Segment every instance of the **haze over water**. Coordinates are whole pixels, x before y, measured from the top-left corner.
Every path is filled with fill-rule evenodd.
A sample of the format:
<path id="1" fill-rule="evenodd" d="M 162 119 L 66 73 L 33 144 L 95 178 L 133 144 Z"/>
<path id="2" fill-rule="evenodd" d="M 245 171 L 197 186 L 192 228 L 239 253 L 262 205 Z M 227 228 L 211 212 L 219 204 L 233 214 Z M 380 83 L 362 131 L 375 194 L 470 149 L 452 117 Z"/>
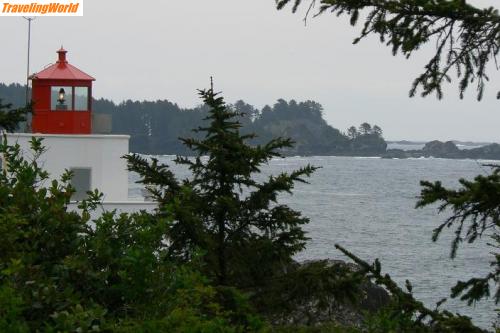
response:
<path id="1" fill-rule="evenodd" d="M 441 180 L 445 186 L 458 186 L 458 178 L 473 179 L 476 175 L 489 173 L 489 168 L 482 166 L 483 161 L 438 159 L 392 159 L 341 157 L 292 157 L 283 159 L 275 159 L 263 170 L 264 174 L 275 174 L 296 169 L 309 163 L 321 167 L 310 179 L 310 184 L 297 184 L 292 196 L 284 195 L 280 201 L 301 212 L 312 220 L 305 228 L 310 238 L 307 249 L 297 256 L 298 260 L 331 258 L 346 259 L 333 245 L 338 243 L 363 259 L 369 261 L 379 258 L 382 264 L 383 272 L 388 273 L 402 286 L 407 278 L 413 285 L 414 294 L 429 307 L 450 294 L 450 289 L 459 278 L 464 280 L 474 276 L 482 276 L 487 273 L 492 256 L 486 244 L 488 238 L 484 237 L 473 244 L 463 244 L 455 260 L 449 258 L 452 230 L 447 228 L 437 243 L 431 241 L 432 230 L 449 215 L 445 213 L 438 215 L 435 208 L 414 209 L 420 190 L 419 180 Z M 468 307 L 463 301 L 449 300 L 442 307 L 452 311 L 471 316 L 476 324 L 488 328 L 495 319 L 495 304 L 491 300 L 479 302 L 475 307 Z M 182 178 L 189 174 L 171 162 L 172 156 L 161 156 L 160 160 L 172 166 L 172 170 Z M 136 175 L 131 175 L 130 196 L 140 196 L 139 185 L 135 184 Z"/>

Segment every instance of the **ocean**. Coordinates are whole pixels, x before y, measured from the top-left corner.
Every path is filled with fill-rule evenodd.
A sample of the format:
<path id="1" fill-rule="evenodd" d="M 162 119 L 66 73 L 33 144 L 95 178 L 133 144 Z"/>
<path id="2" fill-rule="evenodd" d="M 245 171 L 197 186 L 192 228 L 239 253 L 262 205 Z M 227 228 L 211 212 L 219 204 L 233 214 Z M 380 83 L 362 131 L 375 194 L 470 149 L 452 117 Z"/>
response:
<path id="1" fill-rule="evenodd" d="M 319 259 L 346 259 L 333 245 L 338 243 L 364 260 L 371 261 L 377 258 L 381 261 L 383 272 L 387 273 L 403 287 L 407 278 L 412 284 L 415 297 L 433 308 L 441 298 L 449 298 L 451 288 L 457 280 L 486 275 L 489 270 L 489 262 L 493 259 L 492 250 L 486 244 L 490 239 L 486 236 L 472 244 L 462 244 L 454 261 L 449 257 L 453 229 L 445 229 L 442 236 L 436 243 L 431 240 L 432 230 L 450 214 L 444 212 L 438 215 L 436 207 L 427 207 L 423 209 L 414 209 L 421 188 L 419 184 L 420 180 L 441 181 L 446 186 L 458 188 L 460 178 L 472 179 L 479 174 L 488 174 L 489 168 L 483 165 L 492 161 L 458 160 L 432 158 L 412 159 L 391 159 L 329 156 L 325 157 L 290 157 L 273 160 L 262 168 L 263 173 L 257 177 L 294 170 L 308 164 L 321 167 L 309 180 L 309 184 L 297 184 L 292 195 L 282 195 L 279 200 L 310 218 L 310 223 L 304 227 L 310 238 L 306 250 L 296 256 L 296 260 Z M 471 307 L 459 300 L 449 299 L 442 308 L 472 317 L 474 323 L 488 329 L 496 319 L 494 300 L 482 301 Z M 172 163 L 173 156 L 157 156 L 161 161 L 170 165 L 179 178 L 188 177 L 188 171 Z M 140 186 L 135 183 L 138 175 L 130 175 L 130 197 L 141 196 Z"/>

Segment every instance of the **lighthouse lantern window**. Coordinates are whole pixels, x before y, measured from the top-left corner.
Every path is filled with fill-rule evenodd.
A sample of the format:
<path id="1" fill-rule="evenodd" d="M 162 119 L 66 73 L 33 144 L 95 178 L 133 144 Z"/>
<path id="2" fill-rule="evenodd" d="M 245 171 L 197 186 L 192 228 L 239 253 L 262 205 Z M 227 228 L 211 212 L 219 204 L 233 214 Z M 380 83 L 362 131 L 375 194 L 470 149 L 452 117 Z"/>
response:
<path id="1" fill-rule="evenodd" d="M 51 86 L 51 110 L 72 110 L 72 87 L 66 86 Z"/>
<path id="2" fill-rule="evenodd" d="M 89 110 L 89 88 L 87 87 L 75 87 L 75 111 L 85 111 Z"/>

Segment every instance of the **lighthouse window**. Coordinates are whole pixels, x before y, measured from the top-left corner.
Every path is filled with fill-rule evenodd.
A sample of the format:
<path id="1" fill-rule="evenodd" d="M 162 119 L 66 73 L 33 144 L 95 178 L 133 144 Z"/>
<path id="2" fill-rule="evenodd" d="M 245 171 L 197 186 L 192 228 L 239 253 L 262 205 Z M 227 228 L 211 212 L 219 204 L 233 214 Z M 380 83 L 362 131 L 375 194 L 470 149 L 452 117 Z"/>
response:
<path id="1" fill-rule="evenodd" d="M 87 192 L 90 191 L 91 183 L 91 168 L 69 168 L 73 172 L 73 176 L 71 180 L 71 185 L 75 188 L 75 192 L 72 197 L 72 200 L 77 200 L 79 201 L 85 199 L 87 196 Z"/>
<path id="2" fill-rule="evenodd" d="M 89 88 L 87 87 L 76 87 L 74 88 L 75 94 L 75 111 L 85 111 L 89 110 Z"/>
<path id="3" fill-rule="evenodd" d="M 72 110 L 72 99 L 73 95 L 72 91 L 72 87 L 68 86 L 51 86 L 51 110 Z"/>

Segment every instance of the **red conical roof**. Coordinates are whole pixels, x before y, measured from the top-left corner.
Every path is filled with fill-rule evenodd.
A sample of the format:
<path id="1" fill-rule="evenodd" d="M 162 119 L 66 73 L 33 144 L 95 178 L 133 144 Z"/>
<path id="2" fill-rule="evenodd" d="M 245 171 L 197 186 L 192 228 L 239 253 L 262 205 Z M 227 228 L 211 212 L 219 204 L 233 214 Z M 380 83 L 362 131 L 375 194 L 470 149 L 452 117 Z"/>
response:
<path id="1" fill-rule="evenodd" d="M 31 78 L 34 79 L 52 79 L 71 80 L 75 80 L 94 81 L 95 79 L 72 65 L 68 63 L 66 59 L 66 53 L 68 52 L 61 47 L 61 49 L 57 51 L 58 55 L 58 61 L 54 64 L 33 75 Z"/>

